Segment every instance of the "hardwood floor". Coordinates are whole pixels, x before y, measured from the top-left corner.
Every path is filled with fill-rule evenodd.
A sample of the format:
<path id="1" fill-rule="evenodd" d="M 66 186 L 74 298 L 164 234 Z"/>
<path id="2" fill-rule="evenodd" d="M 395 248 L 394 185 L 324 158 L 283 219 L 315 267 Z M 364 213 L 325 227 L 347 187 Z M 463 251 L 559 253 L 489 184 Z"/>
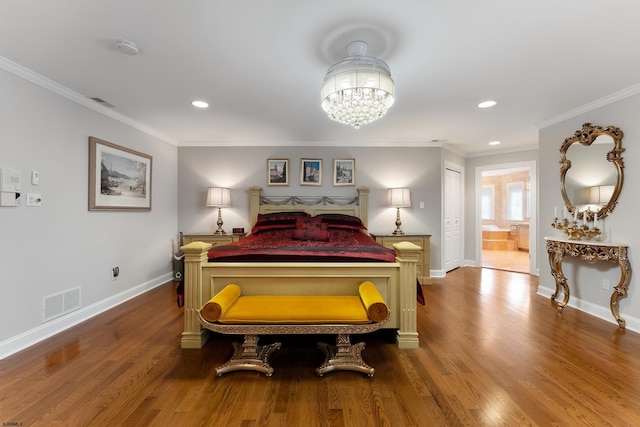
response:
<path id="1" fill-rule="evenodd" d="M 271 360 L 276 372 L 269 378 L 255 372 L 233 372 L 217 378 L 213 370 L 232 354 L 232 337 L 217 336 L 201 350 L 181 350 L 182 310 L 176 307 L 173 284 L 167 284 L 0 362 L 0 421 L 3 425 L 120 426 L 451 426 L 467 425 L 502 426 L 640 426 L 640 335 L 568 307 L 559 315 L 549 300 L 536 294 L 538 280 L 535 276 L 491 269 L 460 268 L 424 287 L 427 305 L 418 307 L 420 349 L 399 351 L 388 333 L 353 338 L 353 342 L 363 339 L 368 343 L 362 357 L 377 370 L 373 379 L 355 372 L 333 372 L 319 379 L 313 370 L 322 362 L 322 353 L 314 347 L 317 337 L 286 339 Z"/>
<path id="2" fill-rule="evenodd" d="M 529 252 L 518 250 L 482 250 L 482 266 L 486 268 L 491 268 L 525 273 L 529 273 L 530 269 L 529 262 Z"/>

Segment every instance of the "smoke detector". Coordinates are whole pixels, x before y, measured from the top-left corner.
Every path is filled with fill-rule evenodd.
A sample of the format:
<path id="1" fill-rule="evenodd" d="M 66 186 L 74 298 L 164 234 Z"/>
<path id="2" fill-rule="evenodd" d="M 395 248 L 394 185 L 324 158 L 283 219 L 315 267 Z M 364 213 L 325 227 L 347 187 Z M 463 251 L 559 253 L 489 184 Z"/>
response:
<path id="1" fill-rule="evenodd" d="M 135 43 L 125 40 L 118 40 L 115 45 L 118 50 L 125 54 L 134 56 L 138 54 L 139 50 Z"/>

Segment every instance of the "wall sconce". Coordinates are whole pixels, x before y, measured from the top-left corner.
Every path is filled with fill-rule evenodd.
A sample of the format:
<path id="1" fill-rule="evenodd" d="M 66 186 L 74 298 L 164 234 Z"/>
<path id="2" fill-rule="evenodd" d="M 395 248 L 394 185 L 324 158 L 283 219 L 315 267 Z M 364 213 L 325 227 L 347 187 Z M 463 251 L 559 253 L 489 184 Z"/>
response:
<path id="1" fill-rule="evenodd" d="M 387 207 L 395 207 L 397 210 L 396 223 L 396 228 L 392 235 L 404 235 L 404 233 L 401 229 L 400 208 L 405 207 L 411 207 L 410 192 L 409 188 L 389 188 L 388 191 Z"/>
<path id="2" fill-rule="evenodd" d="M 226 234 L 222 228 L 223 222 L 221 214 L 221 208 L 230 206 L 230 188 L 209 187 L 208 192 L 206 206 L 211 207 L 217 207 L 218 209 L 217 229 L 214 234 Z"/>

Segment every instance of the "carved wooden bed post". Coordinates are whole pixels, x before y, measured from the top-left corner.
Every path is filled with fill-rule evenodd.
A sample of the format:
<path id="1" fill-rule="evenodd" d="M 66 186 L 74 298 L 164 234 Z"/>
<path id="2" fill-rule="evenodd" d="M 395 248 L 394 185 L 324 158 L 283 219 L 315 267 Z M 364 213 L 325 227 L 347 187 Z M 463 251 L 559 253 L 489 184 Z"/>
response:
<path id="1" fill-rule="evenodd" d="M 405 285 L 399 286 L 400 312 L 400 326 L 397 333 L 397 342 L 399 348 L 419 348 L 419 342 L 417 328 L 416 297 L 416 266 L 421 248 L 413 243 L 407 242 L 400 242 L 393 245 L 396 252 L 396 261 L 401 264 L 400 271 L 400 283 Z"/>
<path id="2" fill-rule="evenodd" d="M 207 261 L 207 250 L 213 246 L 209 243 L 199 242 L 193 242 L 181 247 L 184 254 L 185 267 L 184 268 L 184 292 L 185 296 L 184 313 L 184 330 L 182 334 L 181 345 L 182 348 L 201 348 L 208 339 L 208 331 L 202 328 L 199 319 L 199 310 L 204 299 L 202 281 L 202 263 Z"/>

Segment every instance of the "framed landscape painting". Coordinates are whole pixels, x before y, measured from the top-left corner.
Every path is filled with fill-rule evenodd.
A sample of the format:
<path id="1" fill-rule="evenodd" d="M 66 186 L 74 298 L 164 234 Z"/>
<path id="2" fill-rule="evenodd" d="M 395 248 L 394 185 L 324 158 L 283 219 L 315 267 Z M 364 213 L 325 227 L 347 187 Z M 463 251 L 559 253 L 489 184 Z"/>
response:
<path id="1" fill-rule="evenodd" d="M 301 159 L 300 174 L 300 185 L 311 185 L 322 186 L 322 159 Z"/>
<path id="2" fill-rule="evenodd" d="M 272 186 L 289 186 L 289 159 L 267 159 L 267 185 Z"/>
<path id="3" fill-rule="evenodd" d="M 333 166 L 333 186 L 351 186 L 355 185 L 355 159 L 334 159 Z"/>
<path id="4" fill-rule="evenodd" d="M 148 155 L 93 137 L 89 137 L 89 210 L 151 211 L 152 157 Z"/>

